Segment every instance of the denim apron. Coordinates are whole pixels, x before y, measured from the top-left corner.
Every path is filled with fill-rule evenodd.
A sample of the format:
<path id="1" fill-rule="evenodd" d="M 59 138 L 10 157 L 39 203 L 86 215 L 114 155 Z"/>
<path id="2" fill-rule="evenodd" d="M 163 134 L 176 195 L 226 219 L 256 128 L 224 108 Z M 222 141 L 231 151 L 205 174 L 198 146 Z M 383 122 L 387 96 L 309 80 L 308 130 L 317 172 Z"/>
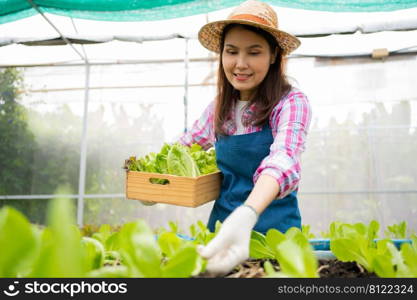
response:
<path id="1" fill-rule="evenodd" d="M 219 197 L 215 202 L 209 218 L 207 228 L 214 233 L 216 220 L 223 222 L 234 209 L 243 204 L 254 187 L 253 180 L 253 175 L 265 157 L 269 155 L 270 151 L 270 147 L 273 142 L 273 137 L 271 129 L 268 122 L 261 131 L 248 134 L 225 136 L 219 136 L 215 144 L 217 164 L 223 175 L 223 178 Z M 274 228 L 284 233 L 291 227 L 296 227 L 301 228 L 301 218 L 298 206 L 296 191 L 281 199 L 274 199 L 259 217 L 258 221 L 253 230 L 266 234 L 269 229 Z"/>

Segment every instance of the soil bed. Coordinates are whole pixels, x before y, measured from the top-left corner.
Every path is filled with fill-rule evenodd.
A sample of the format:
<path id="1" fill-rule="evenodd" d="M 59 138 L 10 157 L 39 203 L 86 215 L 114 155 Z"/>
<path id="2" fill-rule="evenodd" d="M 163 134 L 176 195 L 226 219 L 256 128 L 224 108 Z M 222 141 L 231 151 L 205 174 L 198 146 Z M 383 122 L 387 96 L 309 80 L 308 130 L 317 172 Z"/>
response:
<path id="1" fill-rule="evenodd" d="M 370 273 L 361 266 L 355 262 L 342 262 L 333 258 L 332 260 L 319 260 L 318 274 L 320 278 L 364 278 L 377 277 L 375 273 Z M 231 278 L 260 278 L 266 276 L 263 265 L 266 260 L 258 259 L 250 259 L 238 265 L 232 272 L 222 277 Z M 195 277 L 202 278 L 215 277 L 206 273 L 202 273 Z M 280 269 L 278 263 L 274 260 L 269 260 L 278 272 Z"/>

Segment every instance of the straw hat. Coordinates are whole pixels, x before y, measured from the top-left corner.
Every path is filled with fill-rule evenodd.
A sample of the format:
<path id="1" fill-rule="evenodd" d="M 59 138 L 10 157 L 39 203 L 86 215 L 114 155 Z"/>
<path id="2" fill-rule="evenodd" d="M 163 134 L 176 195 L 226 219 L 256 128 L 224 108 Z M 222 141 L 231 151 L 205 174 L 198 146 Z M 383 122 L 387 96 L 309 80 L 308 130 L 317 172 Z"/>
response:
<path id="1" fill-rule="evenodd" d="M 244 2 L 233 10 L 226 20 L 211 22 L 203 26 L 198 33 L 199 40 L 202 45 L 209 50 L 219 53 L 220 51 L 220 43 L 222 32 L 226 25 L 231 24 L 245 24 L 260 28 L 266 31 L 272 35 L 283 50 L 284 56 L 292 52 L 300 45 L 300 41 L 294 36 L 278 29 L 278 22 L 277 15 L 273 8 L 267 4 L 256 0 L 250 0 Z"/>

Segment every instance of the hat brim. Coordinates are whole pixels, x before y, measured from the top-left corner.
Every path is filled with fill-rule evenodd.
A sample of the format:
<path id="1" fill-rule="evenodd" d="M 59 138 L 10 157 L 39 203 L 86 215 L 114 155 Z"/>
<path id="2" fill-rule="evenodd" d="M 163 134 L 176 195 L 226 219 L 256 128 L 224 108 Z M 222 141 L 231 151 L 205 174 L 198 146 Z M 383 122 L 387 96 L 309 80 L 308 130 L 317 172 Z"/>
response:
<path id="1" fill-rule="evenodd" d="M 293 51 L 298 48 L 301 43 L 299 39 L 292 35 L 286 32 L 280 30 L 271 26 L 263 25 L 253 21 L 242 19 L 235 19 L 231 20 L 214 21 L 204 25 L 200 30 L 198 34 L 198 38 L 201 44 L 206 48 L 211 51 L 218 53 L 220 52 L 220 41 L 222 34 L 223 30 L 227 24 L 241 24 L 253 26 L 264 30 L 272 35 L 276 40 L 278 44 L 283 50 L 283 56 L 287 55 Z"/>

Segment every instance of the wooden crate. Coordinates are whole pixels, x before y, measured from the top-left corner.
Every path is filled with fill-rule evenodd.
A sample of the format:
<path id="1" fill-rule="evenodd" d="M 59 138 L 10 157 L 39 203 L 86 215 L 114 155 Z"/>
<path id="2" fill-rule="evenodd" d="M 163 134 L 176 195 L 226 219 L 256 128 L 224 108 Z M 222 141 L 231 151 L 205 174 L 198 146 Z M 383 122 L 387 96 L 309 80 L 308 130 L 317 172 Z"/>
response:
<path id="1" fill-rule="evenodd" d="M 126 171 L 126 198 L 131 199 L 142 200 L 191 207 L 196 207 L 208 202 L 214 200 L 219 196 L 221 183 L 221 172 L 195 177 L 187 177 L 172 175 L 132 171 Z M 166 185 L 151 183 L 149 180 L 154 178 L 161 179 L 166 179 L 170 182 Z"/>

